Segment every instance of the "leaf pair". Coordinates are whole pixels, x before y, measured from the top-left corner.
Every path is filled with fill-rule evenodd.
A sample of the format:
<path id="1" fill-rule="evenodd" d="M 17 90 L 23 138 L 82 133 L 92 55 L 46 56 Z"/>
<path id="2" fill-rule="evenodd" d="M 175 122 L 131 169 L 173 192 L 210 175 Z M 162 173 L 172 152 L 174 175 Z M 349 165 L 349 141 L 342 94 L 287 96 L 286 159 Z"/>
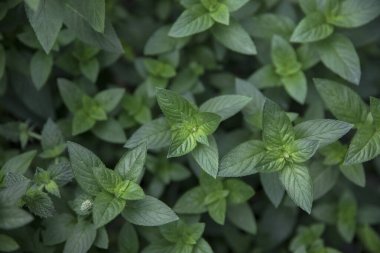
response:
<path id="1" fill-rule="evenodd" d="M 227 212 L 227 208 L 232 205 L 239 205 L 244 203 L 255 194 L 254 190 L 247 184 L 240 180 L 234 179 L 230 179 L 223 181 L 219 179 L 215 179 L 204 173 L 201 173 L 199 181 L 201 186 L 197 186 L 183 194 L 177 202 L 174 208 L 177 213 L 194 214 L 202 213 L 207 211 L 213 220 L 219 224 L 223 225 L 224 223 Z"/>

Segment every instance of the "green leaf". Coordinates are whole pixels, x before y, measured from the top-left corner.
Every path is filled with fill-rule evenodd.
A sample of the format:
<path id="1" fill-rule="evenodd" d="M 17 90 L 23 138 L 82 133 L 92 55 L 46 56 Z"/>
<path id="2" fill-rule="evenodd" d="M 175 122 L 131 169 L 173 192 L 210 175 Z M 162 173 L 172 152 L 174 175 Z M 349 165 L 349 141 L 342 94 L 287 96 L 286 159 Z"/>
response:
<path id="1" fill-rule="evenodd" d="M 225 177 L 239 177 L 253 174 L 257 172 L 256 167 L 261 160 L 265 152 L 265 146 L 263 142 L 255 140 L 250 140 L 252 141 L 245 142 L 239 145 L 233 149 L 222 158 L 219 169 L 218 176 Z"/>
<path id="2" fill-rule="evenodd" d="M 215 140 L 212 136 L 209 136 L 208 139 L 209 145 L 201 144 L 201 143 L 197 145 L 197 146 L 191 153 L 193 157 L 198 164 L 202 169 L 204 171 L 215 178 L 216 178 L 217 174 L 218 174 L 219 160 L 219 156 L 217 144 Z"/>
<path id="3" fill-rule="evenodd" d="M 298 206 L 305 211 L 310 214 L 311 212 L 313 198 L 312 187 L 312 182 L 307 167 L 297 164 L 289 165 L 284 167 L 284 169 L 280 171 L 279 176 L 282 183 L 287 192 L 291 198 L 295 203 Z"/>
<path id="4" fill-rule="evenodd" d="M 227 6 L 228 6 L 230 12 L 233 12 L 239 9 L 244 5 L 250 1 L 248 0 L 220 0 L 220 3 L 222 3 L 226 5 Z"/>
<path id="5" fill-rule="evenodd" d="M 356 124 L 360 124 L 366 121 L 367 117 L 369 111 L 367 105 L 363 101 L 360 96 L 351 89 L 339 83 L 325 79 L 314 79 L 314 82 L 319 93 L 327 107 L 334 116 L 338 119 L 349 123 Z"/>
<path id="6" fill-rule="evenodd" d="M 95 126 L 92 129 L 92 131 L 98 138 L 111 143 L 125 143 L 126 139 L 127 139 L 123 129 L 119 122 L 113 119 L 108 119 L 107 121 L 97 122 Z"/>
<path id="7" fill-rule="evenodd" d="M 283 198 L 285 191 L 285 190 L 280 181 L 278 173 L 260 173 L 260 178 L 261 184 L 263 187 L 265 193 L 273 205 L 277 208 L 280 204 Z"/>
<path id="8" fill-rule="evenodd" d="M 9 236 L 4 234 L 0 234 L 0 251 L 5 252 L 11 252 L 16 250 L 20 248 L 20 246 L 13 238 Z"/>
<path id="9" fill-rule="evenodd" d="M 206 195 L 202 188 L 203 187 L 198 186 L 189 190 L 182 195 L 177 201 L 174 207 L 174 209 L 177 213 L 192 214 L 196 214 L 206 212 L 207 210 L 206 206 L 204 205 L 204 201 L 206 197 Z"/>
<path id="10" fill-rule="evenodd" d="M 285 87 L 285 89 L 290 96 L 300 104 L 304 104 L 306 98 L 307 92 L 307 81 L 305 76 L 303 72 L 299 71 L 291 75 L 285 76 L 287 77 L 282 77 L 281 80 Z"/>
<path id="11" fill-rule="evenodd" d="M 99 62 L 96 58 L 92 58 L 92 59 L 84 61 L 80 61 L 79 66 L 81 73 L 92 82 L 96 82 L 100 69 Z"/>
<path id="12" fill-rule="evenodd" d="M 319 141 L 319 147 L 323 147 L 336 141 L 343 136 L 349 132 L 354 125 L 341 121 L 328 119 L 316 119 L 314 120 L 305 121 L 295 126 L 294 128 L 296 139 L 305 139 Z"/>
<path id="13" fill-rule="evenodd" d="M 289 150 L 288 150 L 291 160 L 296 163 L 302 163 L 308 160 L 314 155 L 317 150 L 319 146 L 319 141 L 315 140 L 305 139 L 298 139 L 293 142 L 290 146 Z"/>
<path id="14" fill-rule="evenodd" d="M 210 245 L 209 245 L 207 241 L 202 238 L 201 238 L 194 247 L 193 252 L 194 253 L 213 253 L 213 251 Z"/>
<path id="15" fill-rule="evenodd" d="M 25 202 L 29 210 L 36 215 L 40 216 L 41 218 L 45 218 L 53 216 L 55 209 L 53 202 L 47 193 L 43 192 L 40 190 L 28 190 L 24 198 L 23 199 Z"/>
<path id="16" fill-rule="evenodd" d="M 351 165 L 342 165 L 340 166 L 340 170 L 345 177 L 352 182 L 359 186 L 364 187 L 366 183 L 366 181 L 365 172 L 362 164 L 355 164 Z"/>
<path id="17" fill-rule="evenodd" d="M 158 103 L 169 124 L 181 123 L 184 119 L 189 118 L 193 116 L 197 113 L 197 109 L 187 100 L 175 92 L 169 90 L 161 89 L 157 89 L 157 95 L 156 93 Z"/>
<path id="18" fill-rule="evenodd" d="M 24 210 L 20 208 L 14 207 L 0 207 L 0 228 L 6 230 L 14 229 L 25 226 L 25 225 L 29 223 L 34 219 L 33 216 Z"/>
<path id="19" fill-rule="evenodd" d="M 365 226 L 361 226 L 358 231 L 358 235 L 361 242 L 363 243 L 364 247 L 372 253 L 376 253 L 380 246 L 380 238 L 376 231 L 374 229 L 367 225 L 363 225 Z"/>
<path id="20" fill-rule="evenodd" d="M 63 253 L 86 253 L 94 242 L 96 237 L 96 229 L 94 225 L 86 221 L 79 221 L 75 226 L 74 228 L 67 239 L 63 251 Z"/>
<path id="21" fill-rule="evenodd" d="M 58 87 L 63 101 L 66 106 L 71 112 L 75 112 L 81 108 L 82 106 L 82 97 L 85 95 L 83 91 L 76 85 L 72 82 L 68 80 L 59 77 L 58 82 Z"/>
<path id="22" fill-rule="evenodd" d="M 370 160 L 374 158 L 380 154 L 380 132 L 376 131 L 371 125 L 364 125 L 363 127 L 359 128 L 357 132 L 352 139 L 345 157 L 344 163 L 345 165 L 362 163 Z"/>
<path id="23" fill-rule="evenodd" d="M 198 33 L 202 32 L 208 29 L 214 24 L 213 20 L 206 9 L 200 4 L 196 4 L 183 12 L 178 18 L 171 28 L 169 32 L 169 36 L 174 37 L 184 37 L 192 35 Z"/>
<path id="24" fill-rule="evenodd" d="M 345 0 L 340 3 L 339 9 L 338 13 L 334 16 L 329 18 L 330 23 L 340 27 L 349 28 L 358 27 L 368 23 L 380 15 L 380 5 L 379 1 L 375 0 L 364 0 L 360 1 L 352 0 Z"/>
<path id="25" fill-rule="evenodd" d="M 305 14 L 308 14 L 317 11 L 319 6 L 318 7 L 317 1 L 313 0 L 301 0 L 303 1 L 298 1 L 302 10 Z"/>
<path id="26" fill-rule="evenodd" d="M 252 99 L 252 98 L 246 96 L 238 95 L 223 95 L 221 96 L 214 97 L 204 102 L 200 107 L 200 111 L 205 112 L 209 112 L 217 114 L 224 120 L 230 118 L 244 108 Z"/>
<path id="27" fill-rule="evenodd" d="M 143 200 L 130 201 L 124 210 L 122 214 L 125 219 L 133 224 L 144 226 L 158 226 L 178 220 L 177 216 L 166 204 L 155 198 L 150 196 L 145 196 Z"/>
<path id="28" fill-rule="evenodd" d="M 99 248 L 104 249 L 108 249 L 109 245 L 109 240 L 106 228 L 104 227 L 98 229 L 96 238 L 94 242 L 94 245 Z"/>
<path id="29" fill-rule="evenodd" d="M 144 54 L 147 55 L 153 55 L 170 52 L 171 51 L 177 48 L 179 48 L 183 46 L 188 40 L 187 38 L 173 38 L 168 35 L 170 28 L 170 26 L 164 26 L 162 27 L 161 27 L 152 34 L 146 43 L 144 49 Z"/>
<path id="30" fill-rule="evenodd" d="M 58 244 L 63 242 L 66 241 L 72 231 L 73 228 L 75 224 L 75 218 L 69 214 L 63 213 L 44 220 L 43 224 L 44 224 L 45 228 L 42 232 L 42 236 L 43 242 L 45 245 L 50 246 Z"/>
<path id="31" fill-rule="evenodd" d="M 208 212 L 211 218 L 217 223 L 221 225 L 223 225 L 224 224 L 227 210 L 227 202 L 225 198 L 222 198 L 212 203 L 207 206 Z"/>
<path id="32" fill-rule="evenodd" d="M 146 145 L 143 143 L 138 146 L 130 151 L 124 154 L 117 164 L 115 168 L 115 172 L 116 171 L 120 174 L 122 178 L 130 180 L 136 182 L 140 179 L 141 175 L 143 172 L 143 167 L 145 163 L 147 151 Z"/>
<path id="33" fill-rule="evenodd" d="M 167 157 L 169 158 L 172 157 L 178 157 L 186 154 L 192 152 L 190 151 L 194 150 L 197 145 L 197 140 L 192 131 L 185 129 L 178 128 L 173 130 L 172 131 L 172 141 L 170 145 Z"/>
<path id="34" fill-rule="evenodd" d="M 94 174 L 94 167 L 106 167 L 99 158 L 89 150 L 85 148 L 78 144 L 72 142 L 68 142 L 68 150 L 71 164 L 74 174 L 76 180 L 82 189 L 86 192 L 91 195 L 96 195 L 102 190 L 98 184 Z"/>
<path id="35" fill-rule="evenodd" d="M 256 87 L 261 89 L 262 88 L 267 88 L 272 87 L 281 86 L 281 77 L 280 75 L 276 73 L 276 68 L 272 65 L 266 65 L 260 68 L 251 75 L 248 80 L 251 83 Z"/>
<path id="36" fill-rule="evenodd" d="M 122 182 L 117 185 L 114 191 L 116 197 L 121 198 L 125 200 L 139 200 L 144 198 L 145 197 L 144 190 L 136 183 L 132 181 L 127 180 Z"/>
<path id="37" fill-rule="evenodd" d="M 58 126 L 58 125 L 54 123 L 51 119 L 48 119 L 48 120 L 43 127 L 41 134 L 41 145 L 44 151 L 45 150 L 51 150 L 55 149 L 64 151 L 65 145 L 64 138 L 61 130 Z M 58 155 L 61 153 L 57 154 Z"/>
<path id="38" fill-rule="evenodd" d="M 295 29 L 291 37 L 291 41 L 294 42 L 305 43 L 318 41 L 326 38 L 332 34 L 334 30 L 333 26 L 328 24 L 325 17 L 323 13 L 319 12 L 316 12 L 309 14 L 303 19 L 300 22 Z"/>
<path id="39" fill-rule="evenodd" d="M 89 23 L 94 30 L 101 33 L 104 32 L 105 22 L 105 1 L 103 0 L 88 0 L 80 1 L 70 0 L 66 0 L 65 3 L 68 7 L 72 9 L 79 15 Z"/>
<path id="40" fill-rule="evenodd" d="M 211 11 L 209 14 L 210 16 L 214 21 L 223 25 L 229 25 L 230 17 L 229 10 L 227 6 L 223 4 L 218 4 L 215 10 Z"/>
<path id="41" fill-rule="evenodd" d="M 361 76 L 360 61 L 354 46 L 350 40 L 346 36 L 335 34 L 330 37 L 317 43 L 317 49 L 323 64 L 332 71 L 337 74 L 344 79 L 354 84 L 358 85 L 360 81 Z"/>
<path id="42" fill-rule="evenodd" d="M 232 19 L 231 20 L 229 25 L 221 25 L 219 24 L 212 27 L 211 31 L 216 40 L 217 40 L 223 45 L 233 51 L 244 54 L 249 55 L 253 55 L 257 53 L 255 44 L 249 35 L 239 23 Z"/>
<path id="43" fill-rule="evenodd" d="M 121 88 L 111 88 L 102 91 L 96 94 L 95 98 L 94 96 L 95 101 L 99 103 L 99 104 L 106 112 L 110 112 L 117 107 L 123 97 L 125 93 L 125 90 Z"/>
<path id="44" fill-rule="evenodd" d="M 295 25 L 293 20 L 287 16 L 283 15 L 278 15 L 271 13 L 266 13 L 264 14 L 260 14 L 250 19 L 250 23 L 248 23 L 246 28 L 251 36 L 259 38 L 270 39 L 275 35 L 280 35 L 287 38 L 289 37 L 294 29 Z"/>
<path id="45" fill-rule="evenodd" d="M 296 53 L 292 46 L 291 46 L 289 42 L 282 37 L 275 34 L 272 39 L 271 46 L 271 58 L 274 65 L 276 69 L 276 73 L 282 76 L 287 76 L 298 72 L 301 68 L 301 64 L 298 62 Z"/>
<path id="46" fill-rule="evenodd" d="M 351 242 L 354 236 L 356 229 L 357 204 L 355 199 L 351 194 L 345 193 L 340 199 L 338 206 L 337 227 L 340 234 L 347 243 Z"/>
<path id="47" fill-rule="evenodd" d="M 30 166 L 33 160 L 36 155 L 36 151 L 34 150 L 30 150 L 32 151 L 29 151 L 13 157 L 10 159 L 2 166 L 1 171 L 4 173 L 10 172 L 14 173 L 25 174 Z"/>
<path id="48" fill-rule="evenodd" d="M 264 142 L 268 147 L 272 147 L 276 148 L 281 147 L 284 145 L 289 144 L 295 139 L 295 134 L 291 123 L 289 118 L 283 110 L 275 103 L 267 99 L 265 102 L 263 110 L 263 119 L 262 123 L 263 125 L 262 138 Z"/>
<path id="49" fill-rule="evenodd" d="M 255 235 L 257 230 L 256 220 L 254 215 L 253 212 L 250 207 L 247 203 L 243 203 L 243 204 L 228 206 L 227 213 L 227 217 L 229 221 L 230 221 L 236 226 L 244 231 L 245 231 L 251 234 Z"/>
<path id="50" fill-rule="evenodd" d="M 124 147 L 133 148 L 143 143 L 146 143 L 148 149 L 157 149 L 168 146 L 170 145 L 171 135 L 170 128 L 167 122 L 164 118 L 158 118 L 145 124 L 136 130 L 128 140 Z"/>
<path id="51" fill-rule="evenodd" d="M 370 111 L 373 119 L 374 125 L 377 130 L 380 129 L 380 99 L 374 98 L 375 97 L 370 97 Z"/>
<path id="52" fill-rule="evenodd" d="M 139 242 L 138 237 L 136 231 L 132 225 L 128 223 L 125 223 L 121 229 L 118 238 L 118 244 L 119 252 L 122 253 L 138 253 L 139 251 Z"/>
<path id="53" fill-rule="evenodd" d="M 255 193 L 254 189 L 243 181 L 236 179 L 227 179 L 224 183 L 224 188 L 229 191 L 229 193 L 227 197 L 228 204 L 230 205 L 241 204 L 245 202 L 251 198 Z"/>
<path id="54" fill-rule="evenodd" d="M 25 7 L 27 16 L 39 42 L 44 50 L 47 54 L 51 51 L 57 38 L 63 23 L 62 12 L 62 7 L 60 2 L 56 0 L 41 0 L 40 3 L 35 11 L 28 6 Z"/>
<path id="55" fill-rule="evenodd" d="M 30 67 L 30 71 L 33 83 L 38 90 L 42 88 L 47 81 L 52 69 L 53 65 L 53 59 L 51 55 L 48 55 L 41 51 L 37 51 L 33 56 L 31 60 Z"/>
<path id="56" fill-rule="evenodd" d="M 122 178 L 120 176 L 116 171 L 108 169 L 102 166 L 98 166 L 100 167 L 94 167 L 92 168 L 93 172 L 93 174 L 98 184 L 99 185 L 106 191 L 110 193 L 114 193 L 115 191 L 116 186 L 122 182 Z"/>
<path id="57" fill-rule="evenodd" d="M 72 125 L 72 133 L 74 136 L 86 132 L 91 129 L 95 125 L 96 121 L 95 119 L 91 118 L 85 110 L 82 109 L 74 113 L 74 115 Z"/>
<path id="58" fill-rule="evenodd" d="M 109 223 L 110 222 L 117 216 L 121 213 L 126 205 L 126 201 L 123 199 L 118 198 L 110 194 L 105 192 L 98 193 L 94 201 L 93 210 L 93 221 L 97 228 L 101 227 Z"/>

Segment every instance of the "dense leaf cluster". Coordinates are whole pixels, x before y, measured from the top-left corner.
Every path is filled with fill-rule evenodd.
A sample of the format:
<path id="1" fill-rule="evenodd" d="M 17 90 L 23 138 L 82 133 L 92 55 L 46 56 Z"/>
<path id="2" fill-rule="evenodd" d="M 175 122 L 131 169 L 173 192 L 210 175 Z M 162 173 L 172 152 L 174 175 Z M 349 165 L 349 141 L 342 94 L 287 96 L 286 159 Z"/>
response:
<path id="1" fill-rule="evenodd" d="M 102 252 L 138 253 L 254 253 L 279 252 L 310 253 L 380 253 L 380 159 L 380 71 L 380 0 L 147 0 L 143 1 L 91 0 L 1 0 L 0 8 L 0 252 L 71 253 Z"/>

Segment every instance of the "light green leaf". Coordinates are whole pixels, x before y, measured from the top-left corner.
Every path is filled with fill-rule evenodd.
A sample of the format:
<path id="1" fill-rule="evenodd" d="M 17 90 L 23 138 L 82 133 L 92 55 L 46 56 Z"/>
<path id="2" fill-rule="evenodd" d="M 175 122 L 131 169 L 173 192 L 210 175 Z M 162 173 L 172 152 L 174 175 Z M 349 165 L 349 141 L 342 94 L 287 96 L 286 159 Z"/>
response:
<path id="1" fill-rule="evenodd" d="M 257 230 L 256 220 L 253 212 L 250 207 L 248 203 L 242 203 L 244 204 L 234 205 L 228 206 L 227 213 L 227 217 L 229 221 L 230 221 L 236 226 L 244 231 L 245 231 L 251 234 L 255 235 Z"/>
<path id="2" fill-rule="evenodd" d="M 14 207 L 1 207 L 0 210 L 0 228 L 6 230 L 15 229 L 21 227 L 22 227 L 29 223 L 34 219 L 33 216 L 24 210 L 20 208 Z"/>
<path id="3" fill-rule="evenodd" d="M 254 189 L 252 187 L 241 180 L 235 179 L 228 179 L 223 182 L 224 184 L 224 189 L 229 191 L 229 193 L 227 197 L 227 203 L 230 205 L 241 204 L 249 200 L 255 193 Z"/>
<path id="4" fill-rule="evenodd" d="M 206 9 L 200 4 L 196 4 L 191 7 L 183 12 L 178 18 L 171 28 L 169 32 L 169 36 L 174 37 L 184 37 L 192 35 L 198 33 L 202 32 L 208 29 L 214 24 L 213 20 Z"/>
<path id="5" fill-rule="evenodd" d="M 145 196 L 143 200 L 130 201 L 124 210 L 122 214 L 125 219 L 133 224 L 137 225 L 146 226 L 158 226 L 178 220 L 177 216 L 166 204 L 159 200 L 153 197 L 149 196 Z"/>
<path id="6" fill-rule="evenodd" d="M 88 252 L 88 251 L 95 240 L 96 236 L 96 229 L 94 225 L 86 221 L 79 221 L 75 226 L 74 228 L 67 239 L 63 251 L 63 253 L 84 253 Z"/>
<path id="7" fill-rule="evenodd" d="M 267 88 L 272 87 L 281 86 L 281 79 L 280 75 L 276 73 L 276 68 L 272 65 L 265 65 L 254 72 L 248 79 L 250 83 L 251 83 L 256 87 L 261 89 L 262 88 Z"/>
<path id="8" fill-rule="evenodd" d="M 221 225 L 223 225 L 225 221 L 225 218 L 227 210 L 227 202 L 225 198 L 223 198 L 214 202 L 207 206 L 208 212 L 211 218 L 217 223 Z"/>
<path id="9" fill-rule="evenodd" d="M 323 64 L 332 71 L 337 74 L 344 79 L 354 84 L 358 85 L 360 81 L 361 76 L 360 61 L 354 46 L 350 40 L 346 36 L 335 34 L 330 37 L 317 43 L 317 49 Z"/>
<path id="10" fill-rule="evenodd" d="M 127 202 L 123 199 L 118 198 L 110 194 L 105 192 L 102 192 L 98 194 L 97 195 L 94 201 L 93 208 L 92 213 L 93 211 L 93 221 L 97 228 L 101 227 L 109 223 L 110 222 L 117 216 L 121 213 L 124 208 Z"/>
<path id="11" fill-rule="evenodd" d="M 78 135 L 88 131 L 88 130 L 92 129 L 96 122 L 96 120 L 89 116 L 87 112 L 84 110 L 82 109 L 75 112 L 72 123 L 72 135 Z"/>
<path id="12" fill-rule="evenodd" d="M 16 250 L 19 249 L 20 245 L 11 237 L 7 235 L 3 234 L 0 234 L 0 251 L 5 252 L 11 252 Z"/>
<path id="13" fill-rule="evenodd" d="M 99 185 L 106 191 L 110 193 L 114 193 L 117 185 L 121 183 L 122 182 L 122 178 L 120 176 L 116 171 L 108 169 L 102 166 L 98 166 L 100 167 L 94 167 L 92 168 L 93 174 L 98 184 Z"/>
<path id="14" fill-rule="evenodd" d="M 170 145 L 167 157 L 169 158 L 172 157 L 178 157 L 186 154 L 192 152 L 190 151 L 194 150 L 197 145 L 197 141 L 191 130 L 178 128 L 173 130 L 172 131 L 172 141 Z"/>
<path id="15" fill-rule="evenodd" d="M 372 253 L 376 253 L 376 252 L 380 247 L 380 237 L 374 229 L 367 225 L 363 225 L 365 226 L 361 226 L 358 230 L 358 235 L 361 242 L 363 243 L 364 247 Z"/>
<path id="16" fill-rule="evenodd" d="M 338 12 L 335 16 L 328 18 L 330 23 L 340 27 L 349 28 L 358 27 L 368 23 L 380 15 L 380 5 L 379 1 L 375 0 L 363 0 L 359 1 L 355 0 L 346 0 L 341 2 Z"/>
<path id="17" fill-rule="evenodd" d="M 164 118 L 158 118 L 143 125 L 134 132 L 125 145 L 125 147 L 129 148 L 133 148 L 139 145 L 139 144 L 146 143 L 148 149 L 158 149 L 170 145 L 171 135 L 170 128 L 167 122 Z"/>
<path id="18" fill-rule="evenodd" d="M 101 33 L 104 32 L 105 22 L 105 1 L 103 0 L 87 0 L 81 1 L 69 0 L 65 0 L 65 4 L 74 11 L 85 20 L 89 23 L 94 30 Z"/>
<path id="19" fill-rule="evenodd" d="M 319 141 L 317 140 L 303 139 L 297 139 L 299 140 L 295 140 L 290 146 L 290 149 L 288 150 L 291 160 L 296 163 L 302 163 L 308 160 L 314 155 L 317 150 L 319 146 Z"/>
<path id="20" fill-rule="evenodd" d="M 84 61 L 81 61 L 79 64 L 79 68 L 82 74 L 92 82 L 95 83 L 97 79 L 100 69 L 99 61 L 95 58 L 92 58 L 92 59 Z"/>
<path id="21" fill-rule="evenodd" d="M 157 89 L 157 95 L 156 93 L 158 103 L 161 109 L 167 120 L 171 124 L 182 123 L 184 119 L 189 118 L 193 116 L 197 113 L 197 109 L 187 100 L 175 92 L 169 90 L 161 89 Z"/>
<path id="22" fill-rule="evenodd" d="M 177 48 L 179 48 L 183 46 L 189 40 L 186 38 L 173 38 L 168 35 L 170 28 L 170 26 L 164 26 L 162 27 L 161 27 L 152 34 L 146 43 L 144 49 L 144 54 L 147 55 L 153 55 L 165 53 L 169 52 Z"/>
<path id="23" fill-rule="evenodd" d="M 365 172 L 362 164 L 354 164 L 352 165 L 342 165 L 340 166 L 340 170 L 345 177 L 352 182 L 359 186 L 364 187 L 366 182 Z"/>
<path id="24" fill-rule="evenodd" d="M 299 71 L 295 73 L 281 78 L 281 80 L 285 87 L 285 89 L 290 96 L 300 104 L 304 104 L 306 98 L 307 92 L 307 81 L 305 76 L 303 72 Z"/>
<path id="25" fill-rule="evenodd" d="M 207 173 L 215 178 L 216 178 L 217 174 L 218 174 L 219 160 L 219 156 L 217 144 L 214 138 L 215 137 L 210 136 L 209 135 L 208 140 L 209 145 L 201 144 L 201 143 L 197 145 L 197 146 L 191 153 L 193 157 L 200 167 Z"/>
<path id="26" fill-rule="evenodd" d="M 33 83 L 38 90 L 42 88 L 46 82 L 47 81 L 52 69 L 53 65 L 53 57 L 50 55 L 45 54 L 45 52 L 41 51 L 37 51 L 33 56 L 31 60 L 30 67 L 30 71 Z"/>
<path id="27" fill-rule="evenodd" d="M 101 190 L 100 186 L 99 186 L 95 177 L 93 168 L 98 167 L 106 167 L 99 158 L 89 150 L 85 148 L 78 144 L 72 142 L 68 142 L 68 150 L 71 164 L 74 174 L 76 180 L 81 187 L 84 191 L 91 195 L 97 195 Z"/>
<path id="28" fill-rule="evenodd" d="M 212 253 L 214 252 L 211 247 L 205 239 L 201 238 L 194 247 L 193 249 L 193 253 Z"/>
<path id="29" fill-rule="evenodd" d="M 96 126 L 92 128 L 92 131 L 98 138 L 108 142 L 115 143 L 125 143 L 126 139 L 127 139 L 123 129 L 119 122 L 111 118 L 106 121 L 98 122 L 94 125 Z"/>
<path id="30" fill-rule="evenodd" d="M 351 242 L 354 236 L 356 229 L 357 204 L 355 199 L 351 194 L 345 193 L 340 199 L 338 206 L 337 227 L 340 234 L 347 243 Z"/>
<path id="31" fill-rule="evenodd" d="M 222 158 L 219 169 L 218 176 L 225 177 L 239 177 L 253 174 L 257 172 L 256 169 L 257 164 L 259 163 L 265 153 L 265 147 L 263 142 L 255 140 L 250 141 L 246 142 L 239 145 L 233 149 Z"/>
<path id="32" fill-rule="evenodd" d="M 252 99 L 252 98 L 246 96 L 238 95 L 222 95 L 220 96 L 214 97 L 210 99 L 203 103 L 200 107 L 200 111 L 205 112 L 209 112 L 217 114 L 221 117 L 222 117 L 222 120 L 228 119 L 237 113 L 249 103 Z"/>
<path id="33" fill-rule="evenodd" d="M 178 213 L 183 213 L 196 214 L 206 212 L 207 210 L 206 206 L 204 205 L 204 201 L 206 197 L 206 195 L 202 188 L 203 187 L 198 186 L 189 190 L 182 195 L 177 201 L 174 207 L 174 210 Z"/>
<path id="34" fill-rule="evenodd" d="M 224 4 L 228 6 L 230 12 L 233 12 L 239 9 L 248 2 L 250 1 L 248 0 L 220 0 L 219 2 Z"/>
<path id="35" fill-rule="evenodd" d="M 289 118 L 285 112 L 275 103 L 267 99 L 265 102 L 263 110 L 263 119 L 262 123 L 263 125 L 262 138 L 264 142 L 268 147 L 272 147 L 277 148 L 290 143 L 295 139 L 295 134 L 291 123 Z"/>
<path id="36" fill-rule="evenodd" d="M 64 150 L 65 146 L 64 138 L 60 129 L 57 124 L 56 124 L 50 119 L 48 119 L 48 120 L 43 127 L 41 135 L 41 145 L 44 151 L 45 150 L 50 150 L 58 147 L 62 147 L 62 151 Z"/>
<path id="37" fill-rule="evenodd" d="M 345 157 L 344 163 L 345 165 L 362 163 L 370 160 L 374 158 L 380 154 L 380 132 L 375 130 L 372 125 L 365 125 L 359 128 L 357 132 L 352 139 Z"/>
<path id="38" fill-rule="evenodd" d="M 319 147 L 323 147 L 336 141 L 343 136 L 349 132 L 354 125 L 341 121 L 328 119 L 316 119 L 314 120 L 305 121 L 295 126 L 294 128 L 296 139 L 305 139 L 319 141 Z"/>
<path id="39" fill-rule="evenodd" d="M 301 64 L 298 62 L 296 53 L 292 46 L 291 46 L 289 42 L 282 37 L 275 34 L 272 39 L 271 46 L 271 58 L 274 65 L 276 69 L 276 73 L 282 76 L 287 76 L 293 74 L 297 72 L 301 69 Z"/>
<path id="40" fill-rule="evenodd" d="M 145 197 L 144 190 L 136 183 L 132 181 L 126 180 L 116 185 L 114 192 L 116 197 L 121 198 L 125 200 L 139 200 L 144 198 Z"/>
<path id="41" fill-rule="evenodd" d="M 298 206 L 305 211 L 310 214 L 311 212 L 313 198 L 312 187 L 312 182 L 309 173 L 308 168 L 302 165 L 296 164 L 286 166 L 279 174 L 280 179 L 287 192 L 291 198 L 295 203 Z"/>
<path id="42" fill-rule="evenodd" d="M 294 42 L 305 43 L 318 41 L 326 38 L 332 34 L 334 30 L 333 26 L 328 24 L 325 17 L 323 13 L 317 12 L 309 14 L 303 19 L 300 22 L 295 29 L 291 37 L 291 41 Z"/>
<path id="43" fill-rule="evenodd" d="M 26 205 L 30 211 L 36 215 L 40 216 L 41 218 L 45 218 L 53 216 L 55 209 L 53 202 L 47 193 L 40 191 L 42 190 L 35 189 L 31 189 L 30 191 L 29 189 L 23 199 L 24 200 Z"/>
<path id="44" fill-rule="evenodd" d="M 218 4 L 218 5 L 215 10 L 211 11 L 209 14 L 214 21 L 223 25 L 229 25 L 230 17 L 229 10 L 227 6 L 223 4 Z"/>
<path id="45" fill-rule="evenodd" d="M 285 190 L 281 183 L 278 173 L 274 172 L 276 173 L 260 173 L 260 178 L 261 184 L 267 196 L 273 205 L 277 208 L 280 204 L 283 198 L 285 191 Z"/>
<path id="46" fill-rule="evenodd" d="M 369 111 L 367 105 L 363 101 L 360 96 L 351 89 L 339 83 L 325 79 L 314 79 L 314 82 L 319 93 L 327 107 L 336 118 L 343 121 L 354 124 L 360 124 L 365 122 Z"/>
<path id="47" fill-rule="evenodd" d="M 5 173 L 9 172 L 22 174 L 26 173 L 26 172 L 31 164 L 36 154 L 36 150 L 33 150 L 29 151 L 13 157 L 7 161 L 6 162 L 2 167 L 1 170 L 4 174 Z"/>
<path id="48" fill-rule="evenodd" d="M 27 4 L 25 7 L 27 16 L 32 27 L 35 33 L 37 38 L 45 52 L 48 54 L 52 49 L 60 31 L 63 22 L 62 13 L 62 7 L 60 1 L 54 0 L 41 0 L 36 10 L 31 9 Z"/>

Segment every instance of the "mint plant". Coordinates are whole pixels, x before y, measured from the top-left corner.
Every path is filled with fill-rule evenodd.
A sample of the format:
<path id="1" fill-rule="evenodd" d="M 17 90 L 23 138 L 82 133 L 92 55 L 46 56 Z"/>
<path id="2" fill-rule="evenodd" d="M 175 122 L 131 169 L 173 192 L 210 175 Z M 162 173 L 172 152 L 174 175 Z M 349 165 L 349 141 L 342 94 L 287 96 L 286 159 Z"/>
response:
<path id="1" fill-rule="evenodd" d="M 273 252 L 312 253 L 380 253 L 380 213 L 378 184 L 380 173 L 380 74 L 378 70 L 380 51 L 380 0 L 154 0 L 139 1 L 71 0 L 1 0 L 0 5 L 0 252 L 63 253 L 107 252 L 130 253 L 269 253 Z"/>

